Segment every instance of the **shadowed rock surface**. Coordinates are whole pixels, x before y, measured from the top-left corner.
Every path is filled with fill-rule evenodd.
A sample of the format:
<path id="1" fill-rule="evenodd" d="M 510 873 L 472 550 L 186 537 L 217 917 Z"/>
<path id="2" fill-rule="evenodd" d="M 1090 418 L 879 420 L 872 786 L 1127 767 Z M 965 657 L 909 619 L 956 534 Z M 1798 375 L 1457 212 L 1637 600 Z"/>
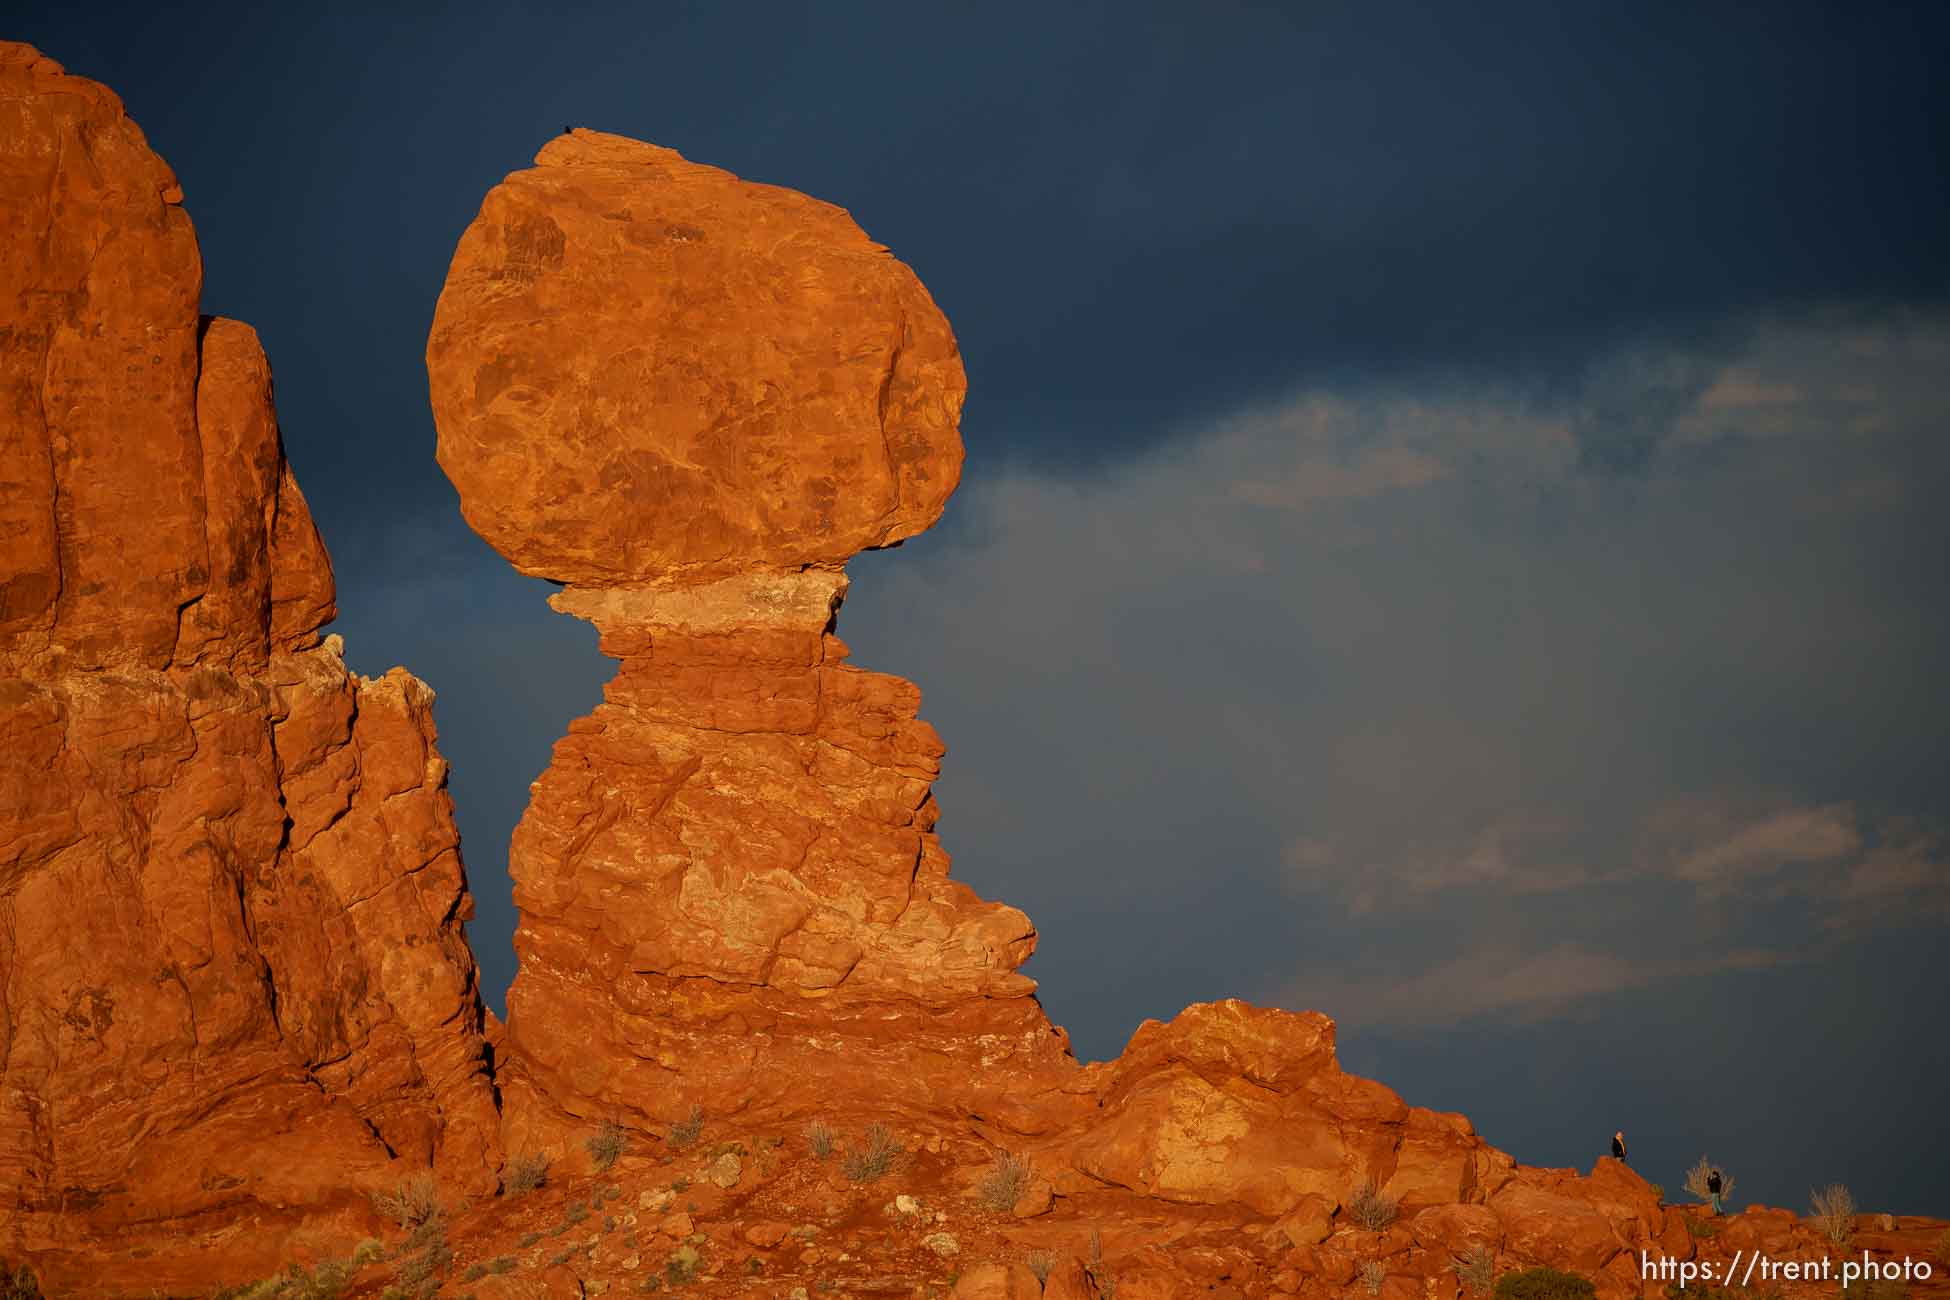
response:
<path id="1" fill-rule="evenodd" d="M 916 534 L 937 519 L 959 473 L 962 375 L 950 329 L 913 275 L 834 207 L 617 137 L 574 131 L 491 192 L 458 248 L 427 351 L 441 458 L 471 523 L 519 569 L 563 583 L 554 607 L 594 623 L 619 669 L 592 715 L 569 723 L 512 842 L 521 968 L 504 1027 L 483 1014 L 461 925 L 471 911 L 426 687 L 400 668 L 375 681 L 348 675 L 335 637 L 331 566 L 281 454 L 265 357 L 248 326 L 198 317 L 199 255 L 173 179 L 111 94 L 22 46 L 0 44 L 0 267 L 16 313 L 0 340 L 0 1057 L 0 1262 L 31 1264 L 53 1296 L 201 1295 L 293 1266 L 344 1272 L 345 1295 L 376 1296 L 391 1283 L 508 1300 L 684 1287 L 713 1296 L 855 1293 L 1138 1300 L 1150 1296 L 1335 1297 L 1371 1280 L 1383 1300 L 1455 1300 L 1467 1251 L 1486 1250 L 1499 1271 L 1547 1263 L 1592 1276 L 1607 1297 L 1666 1291 L 1639 1278 L 1639 1252 L 1725 1264 L 1736 1250 L 1811 1258 L 1835 1251 L 1793 1214 L 1757 1208 L 1715 1223 L 1607 1157 L 1586 1173 L 1526 1167 L 1482 1141 L 1464 1116 L 1426 1110 L 1338 1067 L 1331 1019 L 1220 1001 L 1139 1028 L 1118 1060 L 1079 1066 L 1018 970 L 1036 943 L 1028 918 L 952 880 L 929 788 L 944 752 L 909 682 L 853 667 L 834 629 L 850 555 Z M 1879 1259 L 1928 1254 L 1943 1224 L 1864 1214 L 1841 1226 Z M 368 1199 L 425 1170 L 446 1209 L 411 1234 Z"/>

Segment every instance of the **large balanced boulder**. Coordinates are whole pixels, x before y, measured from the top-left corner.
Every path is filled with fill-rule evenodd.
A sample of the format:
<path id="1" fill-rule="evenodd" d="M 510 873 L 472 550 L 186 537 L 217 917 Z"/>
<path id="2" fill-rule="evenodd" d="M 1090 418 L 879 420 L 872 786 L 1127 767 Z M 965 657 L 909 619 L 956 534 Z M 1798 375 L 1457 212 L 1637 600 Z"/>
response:
<path id="1" fill-rule="evenodd" d="M 441 464 L 458 489 L 468 523 L 524 573 L 587 586 L 741 575 L 755 568 L 842 564 L 859 551 L 906 539 L 935 523 L 958 480 L 962 454 L 957 425 L 966 385 L 952 331 L 917 278 L 838 208 L 787 189 L 751 183 L 650 144 L 582 129 L 558 138 L 491 192 L 459 243 L 438 307 L 427 353 Z"/>
<path id="2" fill-rule="evenodd" d="M 520 960 L 500 1070 L 510 1141 L 554 1147 L 595 1115 L 649 1127 L 703 1104 L 716 1113 L 898 1104 L 950 1114 L 994 1110 L 1075 1066 L 1017 970 L 1036 943 L 1028 918 L 951 880 L 929 789 L 944 751 L 907 681 L 854 668 L 832 630 L 852 554 L 911 536 L 937 519 L 959 473 L 963 376 L 951 330 L 916 278 L 833 205 L 687 161 L 669 149 L 578 129 L 491 191 L 457 248 L 427 346 L 440 458 L 470 523 L 519 569 L 566 585 L 550 603 L 598 626 L 603 650 L 623 661 L 599 708 L 558 744 L 511 843 Z"/>

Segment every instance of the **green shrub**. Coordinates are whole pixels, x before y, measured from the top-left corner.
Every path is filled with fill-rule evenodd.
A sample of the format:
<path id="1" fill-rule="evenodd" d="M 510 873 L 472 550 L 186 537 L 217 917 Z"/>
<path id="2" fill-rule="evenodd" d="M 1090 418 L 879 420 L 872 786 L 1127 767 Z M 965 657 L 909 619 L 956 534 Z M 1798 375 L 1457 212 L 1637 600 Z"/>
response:
<path id="1" fill-rule="evenodd" d="M 1496 1300 L 1595 1300 L 1595 1286 L 1589 1279 L 1577 1274 L 1540 1266 L 1505 1275 L 1496 1282 L 1493 1294 Z"/>

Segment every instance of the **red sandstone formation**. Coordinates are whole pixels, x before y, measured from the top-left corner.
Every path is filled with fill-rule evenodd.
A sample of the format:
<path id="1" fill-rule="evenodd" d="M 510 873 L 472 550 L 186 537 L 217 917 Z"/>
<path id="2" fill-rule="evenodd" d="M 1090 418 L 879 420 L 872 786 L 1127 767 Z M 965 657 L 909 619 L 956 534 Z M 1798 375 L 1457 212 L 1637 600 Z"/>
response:
<path id="1" fill-rule="evenodd" d="M 909 682 L 853 668 L 831 630 L 851 554 L 912 535 L 936 520 L 959 475 L 963 375 L 948 325 L 917 280 L 837 208 L 618 137 L 578 130 L 492 190 L 458 247 L 427 349 L 440 455 L 470 522 L 521 570 L 569 584 L 551 603 L 595 623 L 622 667 L 598 709 L 559 744 L 512 842 L 520 963 L 499 1074 L 511 1147 L 552 1142 L 571 1126 L 602 1117 L 642 1125 L 706 1105 L 721 1113 L 787 1114 L 848 1096 L 940 1116 L 1005 1108 L 1030 1081 L 1055 1077 L 1072 1063 L 1016 969 L 1035 946 L 1028 918 L 950 880 L 929 789 L 943 751 Z"/>
<path id="2" fill-rule="evenodd" d="M 173 176 L 110 92 L 20 45 L 0 43 L 0 297 L 15 306 L 0 342 L 0 801 L 0 1256 L 32 1256 L 51 1286 L 134 1291 L 270 1271 L 299 1224 L 364 1227 L 364 1190 L 433 1163 L 458 1186 L 493 1187 L 495 1110 L 483 1064 L 474 965 L 459 926 L 470 910 L 425 686 L 400 669 L 377 681 L 351 677 L 319 627 L 335 614 L 331 567 L 281 450 L 265 357 L 248 325 L 198 317 L 201 258 Z"/>
<path id="3" fill-rule="evenodd" d="M 720 1297 L 866 1291 L 1059 1300 L 1342 1296 L 1371 1276 L 1381 1300 L 1456 1300 L 1459 1256 L 1486 1249 L 1500 1270 L 1547 1262 L 1593 1276 L 1608 1298 L 1643 1293 L 1638 1252 L 1725 1263 L 1734 1249 L 1813 1258 L 1825 1248 L 1792 1214 L 1754 1209 L 1713 1229 L 1609 1158 L 1588 1173 L 1520 1167 L 1470 1127 L 1339 1070 L 1330 1019 L 1214 1002 L 1141 1027 L 1118 1060 L 1079 1067 L 1017 970 L 1036 940 L 1028 919 L 950 879 L 929 788 L 943 751 L 909 683 L 852 667 L 832 629 L 851 554 L 911 536 L 936 520 L 959 472 L 962 377 L 949 329 L 917 281 L 837 209 L 618 138 L 577 131 L 493 191 L 460 245 L 428 348 L 441 457 L 471 522 L 519 568 L 563 582 L 555 607 L 593 621 L 620 668 L 601 706 L 560 741 L 512 844 L 522 964 L 489 1079 L 473 962 L 458 927 L 471 912 L 425 686 L 399 668 L 376 681 L 351 676 L 323 626 L 335 613 L 331 567 L 281 452 L 265 358 L 248 326 L 198 318 L 199 255 L 173 179 L 110 94 L 18 45 L 0 45 L 0 266 L 16 313 L 0 336 L 0 753 L 0 1264 L 31 1263 L 52 1295 L 177 1295 L 338 1258 L 381 1225 L 365 1198 L 417 1169 L 437 1172 L 453 1250 L 428 1275 L 484 1300 L 612 1294 L 658 1276 Z M 881 1179 L 845 1175 L 797 1127 L 816 1115 L 857 1151 L 868 1122 L 886 1121 L 904 1148 Z M 1877 1256 L 1922 1255 L 1942 1224 L 1862 1218 L 1850 1226 Z M 430 1254 L 389 1231 L 386 1259 L 357 1256 L 349 1294 L 372 1296 Z M 554 1158 L 541 1190 L 493 1195 L 504 1148 Z M 580 1148 L 600 1120 L 630 1130 L 621 1157 L 598 1173 Z M 1366 1187 L 1398 1206 L 1393 1222 L 1360 1222 Z M 671 1131 L 696 1106 L 706 1122 L 694 1146 Z"/>

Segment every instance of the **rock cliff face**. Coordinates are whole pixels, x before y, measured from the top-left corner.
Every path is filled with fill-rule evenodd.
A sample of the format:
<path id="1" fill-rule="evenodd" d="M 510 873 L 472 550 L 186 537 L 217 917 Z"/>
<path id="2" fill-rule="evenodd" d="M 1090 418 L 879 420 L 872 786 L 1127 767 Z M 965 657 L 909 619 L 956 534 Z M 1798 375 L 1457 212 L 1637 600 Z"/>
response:
<path id="1" fill-rule="evenodd" d="M 434 1163 L 462 1185 L 493 1186 L 495 1115 L 484 1065 L 474 967 L 459 926 L 470 909 L 425 687 L 400 669 L 375 682 L 350 676 L 320 626 L 335 614 L 331 566 L 281 451 L 265 355 L 248 325 L 198 316 L 201 260 L 174 178 L 111 93 L 19 45 L 0 44 L 0 297 L 13 305 L 0 348 L 0 998 L 0 1252 L 33 1254 L 51 1279 L 149 1287 L 210 1278 L 212 1241 L 237 1271 L 278 1258 L 290 1229 L 310 1218 L 363 1223 L 362 1190 Z"/>
<path id="2" fill-rule="evenodd" d="M 945 1114 L 989 1111 L 1073 1062 L 1016 968 L 1032 953 L 1036 932 L 1020 911 L 982 901 L 949 876 L 929 789 L 943 751 L 909 682 L 853 668 L 832 628 L 851 554 L 913 535 L 936 520 L 959 475 L 963 374 L 949 327 L 918 281 L 838 209 L 789 191 L 747 183 L 649 144 L 578 130 L 493 190 L 460 242 L 427 350 L 441 459 L 474 526 L 520 569 L 567 585 L 550 603 L 599 627 L 602 649 L 622 662 L 601 706 L 559 743 L 512 844 L 520 963 L 499 1070 L 511 1145 L 543 1143 L 593 1116 L 643 1124 L 682 1117 L 693 1104 L 770 1116 L 849 1096 Z"/>

